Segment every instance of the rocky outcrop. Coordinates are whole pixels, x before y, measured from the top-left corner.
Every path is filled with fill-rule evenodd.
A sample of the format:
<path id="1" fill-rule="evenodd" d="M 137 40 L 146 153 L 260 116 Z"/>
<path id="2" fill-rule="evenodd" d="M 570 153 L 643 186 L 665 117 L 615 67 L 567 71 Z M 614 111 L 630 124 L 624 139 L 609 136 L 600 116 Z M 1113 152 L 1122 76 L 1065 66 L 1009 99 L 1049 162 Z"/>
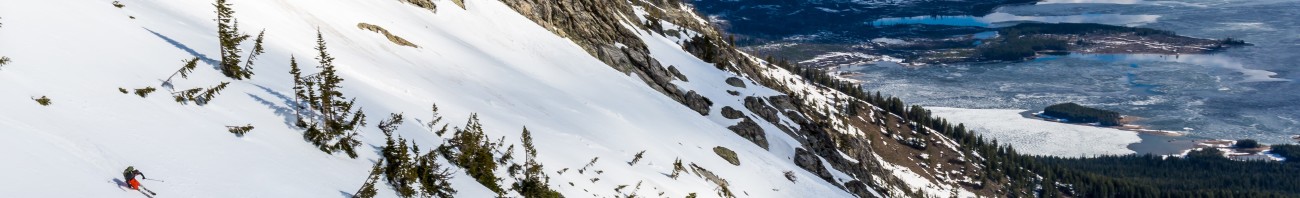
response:
<path id="1" fill-rule="evenodd" d="M 502 2 L 555 34 L 569 39 L 612 68 L 640 79 L 647 85 L 702 115 L 708 115 L 714 102 L 693 90 L 684 90 L 670 82 L 674 80 L 688 81 L 677 66 L 664 66 L 650 55 L 646 46 L 634 32 L 623 25 L 662 33 L 654 21 L 661 20 L 701 33 L 682 46 L 688 52 L 720 69 L 732 72 L 737 76 L 718 83 L 726 83 L 733 87 L 763 86 L 787 94 L 778 96 L 745 98 L 742 105 L 754 115 L 747 115 L 734 107 L 722 107 L 723 117 L 743 120 L 727 129 L 763 148 L 769 147 L 764 130 L 754 119 L 764 119 L 800 142 L 794 160 L 798 166 L 837 186 L 841 184 L 833 180 L 829 168 L 834 168 L 857 179 L 853 185 L 843 188 L 861 197 L 871 196 L 859 187 L 866 186 L 881 192 L 887 192 L 882 186 L 908 188 L 875 160 L 870 160 L 873 152 L 870 142 L 866 137 L 852 136 L 831 126 L 832 120 L 842 121 L 863 119 L 824 110 L 807 104 L 821 104 L 837 102 L 789 96 L 807 94 L 808 88 L 788 84 L 802 79 L 787 79 L 766 73 L 778 66 L 759 62 L 737 50 L 716 30 L 701 20 L 696 20 L 693 12 L 678 1 L 663 0 L 630 1 L 620 0 L 511 0 Z M 896 124 L 901 121 L 891 120 L 887 124 L 885 120 L 869 120 L 873 125 Z M 726 181 L 707 173 L 710 179 L 724 187 Z M 785 115 L 794 125 L 782 122 L 779 115 Z M 652 20 L 648 25 L 636 20 L 643 17 Z M 825 91 L 824 87 L 813 86 L 812 91 Z M 729 94 L 739 96 L 741 92 L 728 89 Z M 641 6 L 640 12 L 633 10 L 633 6 Z M 863 132 L 876 128 L 858 128 Z M 901 196 L 917 196 L 910 193 Z M 645 16 L 634 16 L 643 12 Z"/>
<path id="2" fill-rule="evenodd" d="M 820 178 L 833 184 L 836 184 L 830 172 L 826 168 L 818 157 L 814 154 L 801 148 L 796 148 L 796 151 L 794 161 L 796 165 L 802 168 L 815 174 Z"/>
<path id="3" fill-rule="evenodd" d="M 850 192 L 860 196 L 858 197 L 871 198 L 875 196 L 869 192 L 869 186 L 861 181 L 859 180 L 852 180 L 843 184 L 846 189 Z"/>
<path id="4" fill-rule="evenodd" d="M 723 117 L 729 119 L 737 119 L 745 117 L 744 113 L 729 106 L 725 106 L 722 108 L 722 112 L 721 112 Z"/>
<path id="5" fill-rule="evenodd" d="M 730 77 L 725 80 L 725 82 L 728 84 L 735 87 L 744 88 L 746 87 L 744 81 L 736 77 Z"/>
<path id="6" fill-rule="evenodd" d="M 403 2 L 408 3 L 414 6 L 429 10 L 436 13 L 437 11 L 436 4 L 435 4 L 429 0 L 402 0 Z"/>
<path id="7" fill-rule="evenodd" d="M 684 82 L 689 82 L 689 79 L 684 75 L 674 66 L 669 65 L 671 66 L 668 67 L 668 71 L 675 77 L 679 80 L 680 80 Z"/>
<path id="8" fill-rule="evenodd" d="M 682 101 L 686 106 L 702 115 L 708 115 L 710 107 L 713 103 L 711 100 L 698 94 L 694 91 L 689 91 L 684 97 Z"/>
<path id="9" fill-rule="evenodd" d="M 738 135 L 748 140 L 765 149 L 768 149 L 769 145 L 766 135 L 763 129 L 755 122 L 751 118 L 745 117 L 743 121 L 735 125 L 728 127 L 728 129 L 734 132 Z"/>
<path id="10" fill-rule="evenodd" d="M 751 97 L 744 98 L 744 106 L 752 112 L 753 112 L 766 121 L 775 125 L 779 123 L 779 119 L 777 110 L 768 105 L 760 97 Z"/>

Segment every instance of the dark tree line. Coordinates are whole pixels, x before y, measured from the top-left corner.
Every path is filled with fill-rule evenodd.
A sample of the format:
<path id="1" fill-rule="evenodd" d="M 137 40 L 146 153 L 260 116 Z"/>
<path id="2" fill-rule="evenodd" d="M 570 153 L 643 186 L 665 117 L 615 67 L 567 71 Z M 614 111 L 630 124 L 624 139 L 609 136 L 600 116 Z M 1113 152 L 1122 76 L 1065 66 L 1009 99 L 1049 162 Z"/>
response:
<path id="1" fill-rule="evenodd" d="M 1099 123 L 1103 126 L 1117 126 L 1121 125 L 1121 116 L 1118 112 L 1087 107 L 1073 103 L 1064 103 L 1060 104 L 1052 105 L 1045 108 L 1043 115 L 1057 118 L 1066 119 L 1070 122 L 1085 123 Z"/>
<path id="2" fill-rule="evenodd" d="M 1286 162 L 1291 163 L 1300 164 L 1300 145 L 1294 144 L 1281 144 L 1279 145 L 1272 145 L 1270 152 L 1286 159 Z"/>
<path id="3" fill-rule="evenodd" d="M 1132 33 L 1140 36 L 1159 35 L 1175 36 L 1176 34 L 1171 31 L 1148 28 L 1130 27 L 1089 23 L 1023 23 L 1014 26 L 1002 28 L 997 31 L 1001 34 L 1013 37 L 1023 35 L 1048 34 L 1095 34 Z"/>
<path id="4" fill-rule="evenodd" d="M 1036 56 L 1039 51 L 1064 51 L 1068 49 L 1068 43 L 1065 41 L 1054 39 L 1026 37 L 1007 37 L 998 42 L 992 42 L 988 45 L 982 46 L 976 50 L 980 58 L 984 60 L 991 60 L 1014 61 L 1022 60 Z"/>

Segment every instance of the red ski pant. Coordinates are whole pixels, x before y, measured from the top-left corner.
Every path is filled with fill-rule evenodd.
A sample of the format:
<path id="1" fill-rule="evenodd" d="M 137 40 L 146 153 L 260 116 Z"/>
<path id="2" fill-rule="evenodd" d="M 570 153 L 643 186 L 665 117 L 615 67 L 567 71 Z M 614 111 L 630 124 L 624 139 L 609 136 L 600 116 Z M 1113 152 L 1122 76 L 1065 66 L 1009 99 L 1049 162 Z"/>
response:
<path id="1" fill-rule="evenodd" d="M 127 182 L 130 188 L 135 190 L 139 190 L 140 184 L 136 179 L 131 179 Z"/>

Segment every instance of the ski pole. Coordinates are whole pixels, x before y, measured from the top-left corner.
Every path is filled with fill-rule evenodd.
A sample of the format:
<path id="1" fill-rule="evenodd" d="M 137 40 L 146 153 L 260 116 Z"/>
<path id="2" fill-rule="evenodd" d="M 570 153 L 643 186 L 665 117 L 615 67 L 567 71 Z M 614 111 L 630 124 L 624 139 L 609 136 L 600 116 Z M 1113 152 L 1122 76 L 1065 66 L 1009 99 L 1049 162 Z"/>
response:
<path id="1" fill-rule="evenodd" d="M 148 180 L 161 182 L 165 182 L 166 181 L 154 179 L 149 179 L 145 178 L 145 180 Z"/>

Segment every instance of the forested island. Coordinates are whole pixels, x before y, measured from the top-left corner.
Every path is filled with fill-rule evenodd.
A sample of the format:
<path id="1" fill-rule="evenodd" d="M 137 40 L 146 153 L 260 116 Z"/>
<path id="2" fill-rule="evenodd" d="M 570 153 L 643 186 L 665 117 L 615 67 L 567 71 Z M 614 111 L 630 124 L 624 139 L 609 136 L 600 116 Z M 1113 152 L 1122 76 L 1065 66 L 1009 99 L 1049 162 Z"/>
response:
<path id="1" fill-rule="evenodd" d="M 1235 46 L 1248 45 L 1245 41 L 1232 38 L 1216 39 L 1205 39 L 1182 36 L 1170 31 L 1145 28 L 1083 23 L 1026 23 L 998 29 L 999 38 L 991 39 L 984 43 L 988 43 L 977 47 L 977 60 L 1021 60 L 1036 56 L 1040 53 L 1068 52 L 1087 53 L 1134 53 L 1157 54 L 1196 54 L 1207 53 Z"/>
<path id="2" fill-rule="evenodd" d="M 1074 123 L 1098 123 L 1102 126 L 1122 126 L 1122 116 L 1117 112 L 1083 106 L 1072 102 L 1047 106 L 1041 116 L 1058 119 L 1063 122 Z"/>

